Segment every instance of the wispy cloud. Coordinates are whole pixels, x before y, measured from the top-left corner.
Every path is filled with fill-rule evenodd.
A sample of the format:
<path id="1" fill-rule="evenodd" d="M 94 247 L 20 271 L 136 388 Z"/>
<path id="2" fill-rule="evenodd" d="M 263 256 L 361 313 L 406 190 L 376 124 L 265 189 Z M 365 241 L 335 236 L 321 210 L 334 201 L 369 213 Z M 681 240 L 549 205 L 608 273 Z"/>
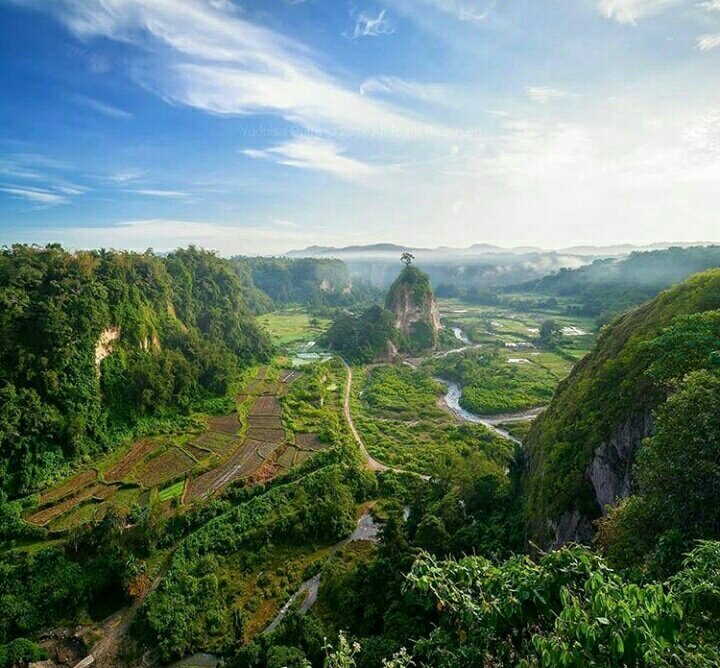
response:
<path id="1" fill-rule="evenodd" d="M 658 13 L 672 6 L 681 4 L 684 0 L 601 0 L 599 4 L 600 10 L 606 18 L 612 19 L 624 24 L 634 24 L 641 19 Z"/>
<path id="2" fill-rule="evenodd" d="M 720 47 L 720 33 L 716 34 L 708 34 L 700 36 L 697 41 L 697 47 L 702 51 L 708 51 Z"/>
<path id="3" fill-rule="evenodd" d="M 54 206 L 69 203 L 72 198 L 83 195 L 90 190 L 88 187 L 74 182 L 71 166 L 65 162 L 37 153 L 14 153 L 0 159 L 0 173 L 6 180 L 0 191 L 15 198 L 49 206 Z"/>
<path id="4" fill-rule="evenodd" d="M 134 189 L 129 191 L 144 196 L 171 199 L 179 199 L 188 197 L 188 193 L 180 191 L 159 189 Z"/>
<path id="5" fill-rule="evenodd" d="M 133 118 L 133 114 L 122 109 L 95 99 L 82 96 L 77 96 L 76 98 L 79 103 L 107 117 L 119 119 L 129 119 Z"/>
<path id="6" fill-rule="evenodd" d="M 229 3 L 211 4 L 198 0 L 159 0 L 87 1 L 61 0 L 51 3 L 38 0 L 22 0 L 35 7 L 58 15 L 72 32 L 83 38 L 102 37 L 150 47 L 151 58 L 145 58 L 132 70 L 141 83 L 170 101 L 217 114 L 271 113 L 311 129 L 401 138 L 425 138 L 443 131 L 388 104 L 362 96 L 323 71 L 308 48 L 276 32 L 250 22 Z"/>
<path id="7" fill-rule="evenodd" d="M 120 184 L 138 180 L 143 177 L 144 173 L 142 170 L 132 168 L 130 169 L 121 169 L 103 178 L 107 181 Z"/>
<path id="8" fill-rule="evenodd" d="M 1 191 L 14 197 L 40 204 L 49 205 L 57 205 L 69 203 L 67 197 L 60 194 L 37 188 L 22 187 L 16 186 L 0 186 Z"/>
<path id="9" fill-rule="evenodd" d="M 708 0 L 698 3 L 698 7 L 711 11 L 720 11 L 720 0 Z"/>
<path id="10" fill-rule="evenodd" d="M 364 12 L 354 13 L 355 25 L 351 33 L 344 34 L 351 39 L 356 39 L 364 37 L 375 37 L 383 35 L 390 35 L 394 33 L 395 29 L 391 23 L 386 17 L 386 10 L 382 10 L 377 16 L 370 15 Z"/>
<path id="11" fill-rule="evenodd" d="M 241 152 L 248 157 L 259 159 L 270 159 L 280 164 L 296 168 L 316 171 L 325 172 L 342 179 L 354 181 L 365 179 L 378 173 L 381 168 L 372 166 L 344 155 L 339 147 L 332 142 L 316 138 L 301 138 L 264 150 L 247 149 Z"/>
<path id="12" fill-rule="evenodd" d="M 535 86 L 526 88 L 526 95 L 534 102 L 541 104 L 546 104 L 553 101 L 572 98 L 576 96 L 572 93 L 562 89 L 540 86 Z"/>
<path id="13" fill-rule="evenodd" d="M 380 76 L 367 79 L 361 84 L 359 90 L 361 95 L 370 95 L 394 97 L 417 100 L 445 106 L 453 106 L 453 99 L 457 97 L 458 92 L 452 89 L 449 85 L 437 83 L 412 82 L 396 76 Z"/>
<path id="14" fill-rule="evenodd" d="M 461 21 L 476 22 L 480 22 L 485 20 L 491 15 L 497 4 L 497 0 L 416 0 L 419 5 L 423 5 L 448 14 Z"/>

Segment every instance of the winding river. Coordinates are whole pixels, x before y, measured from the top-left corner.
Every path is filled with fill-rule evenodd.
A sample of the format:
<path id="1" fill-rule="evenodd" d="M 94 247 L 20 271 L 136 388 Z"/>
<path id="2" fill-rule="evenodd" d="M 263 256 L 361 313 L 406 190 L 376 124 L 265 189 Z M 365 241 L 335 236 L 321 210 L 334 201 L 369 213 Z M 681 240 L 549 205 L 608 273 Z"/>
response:
<path id="1" fill-rule="evenodd" d="M 444 384 L 448 389 L 442 400 L 443 405 L 461 420 L 472 423 L 481 424 L 503 438 L 520 445 L 521 441 L 513 436 L 508 432 L 497 425 L 502 423 L 515 422 L 534 419 L 545 409 L 536 408 L 520 412 L 503 415 L 487 416 L 477 415 L 463 408 L 460 404 L 462 393 L 462 387 L 456 382 L 437 377 L 435 379 Z M 459 327 L 452 327 L 455 338 L 466 345 L 444 352 L 443 356 L 459 353 L 472 347 L 472 342 Z"/>

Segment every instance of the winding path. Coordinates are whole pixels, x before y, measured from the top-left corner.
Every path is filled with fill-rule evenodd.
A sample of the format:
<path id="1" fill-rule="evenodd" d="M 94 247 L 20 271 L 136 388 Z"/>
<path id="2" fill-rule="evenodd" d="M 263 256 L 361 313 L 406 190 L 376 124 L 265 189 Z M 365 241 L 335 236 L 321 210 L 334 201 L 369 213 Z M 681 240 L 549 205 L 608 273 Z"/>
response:
<path id="1" fill-rule="evenodd" d="M 351 393 L 352 389 L 353 373 L 351 368 L 343 358 L 338 356 L 347 371 L 347 376 L 344 403 L 344 412 L 346 420 L 351 432 L 363 455 L 367 466 L 370 470 L 378 472 L 389 471 L 417 476 L 426 481 L 430 480 L 430 476 L 421 474 L 403 469 L 390 467 L 372 457 L 366 447 L 353 421 L 351 410 Z"/>

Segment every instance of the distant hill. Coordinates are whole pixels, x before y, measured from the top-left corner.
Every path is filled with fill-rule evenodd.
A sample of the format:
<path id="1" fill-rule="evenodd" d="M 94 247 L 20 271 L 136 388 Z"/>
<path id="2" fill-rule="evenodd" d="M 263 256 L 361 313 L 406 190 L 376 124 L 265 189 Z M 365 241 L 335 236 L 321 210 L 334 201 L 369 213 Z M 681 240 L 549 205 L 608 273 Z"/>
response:
<path id="1" fill-rule="evenodd" d="M 598 260 L 623 258 L 635 252 L 641 252 L 642 248 L 629 245 L 601 247 L 579 246 L 561 250 L 546 250 L 530 246 L 510 248 L 504 248 L 490 244 L 478 243 L 465 248 L 440 247 L 432 249 L 385 243 L 366 245 L 357 245 L 344 247 L 314 246 L 301 250 L 293 250 L 285 255 L 290 258 L 308 258 L 339 259 L 345 262 L 353 279 L 362 279 L 381 289 L 387 289 L 396 277 L 396 264 L 402 252 L 410 252 L 423 267 L 435 287 L 443 284 L 465 289 L 476 287 L 484 290 L 521 284 L 536 280 L 564 269 L 577 269 Z M 646 249 L 669 248 L 671 244 L 658 243 Z"/>
<path id="2" fill-rule="evenodd" d="M 485 243 L 476 243 L 466 247 L 459 247 L 442 246 L 434 248 L 425 248 L 388 243 L 381 243 L 341 247 L 313 245 L 303 249 L 292 250 L 284 254 L 288 257 L 340 257 L 351 255 L 370 255 L 381 253 L 419 252 L 434 256 L 488 254 L 513 254 L 517 255 L 536 254 L 558 254 L 580 256 L 592 258 L 611 257 L 621 257 L 636 252 L 660 250 L 671 248 L 686 248 L 712 245 L 710 242 L 660 242 L 644 245 L 622 244 L 602 246 L 582 245 L 558 248 L 543 248 L 535 246 L 525 246 L 507 247 Z"/>
<path id="3" fill-rule="evenodd" d="M 561 297 L 575 297 L 581 304 L 581 314 L 591 316 L 602 316 L 606 320 L 618 313 L 651 298 L 661 291 L 695 273 L 720 266 L 720 246 L 702 246 L 687 248 L 676 247 L 648 252 L 633 252 L 627 257 L 598 259 L 588 265 L 573 269 L 563 268 L 553 274 L 515 286 L 517 290 Z"/>

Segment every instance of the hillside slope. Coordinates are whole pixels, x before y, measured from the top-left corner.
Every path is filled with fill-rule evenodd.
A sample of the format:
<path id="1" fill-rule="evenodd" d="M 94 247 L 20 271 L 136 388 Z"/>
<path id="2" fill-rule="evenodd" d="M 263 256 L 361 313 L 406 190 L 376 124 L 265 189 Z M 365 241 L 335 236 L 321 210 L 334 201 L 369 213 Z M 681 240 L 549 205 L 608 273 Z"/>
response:
<path id="1" fill-rule="evenodd" d="M 682 317 L 714 311 L 720 308 L 720 270 L 712 270 L 693 277 L 618 319 L 602 332 L 594 351 L 581 361 L 558 390 L 548 410 L 536 421 L 527 438 L 524 483 L 526 494 L 526 519 L 530 539 L 542 546 L 558 546 L 569 541 L 588 542 L 592 535 L 592 521 L 601 516 L 606 506 L 628 496 L 632 489 L 631 469 L 642 440 L 653 433 L 654 413 L 686 374 L 703 366 L 719 347 L 720 336 L 696 319 L 686 321 Z M 658 368 L 673 370 L 659 375 Z"/>
<path id="2" fill-rule="evenodd" d="M 151 253 L 95 252 L 68 253 L 58 246 L 39 248 L 15 246 L 0 253 L 0 490 L 12 495 L 28 493 L 81 457 L 110 446 L 141 420 L 173 417 L 187 412 L 194 402 L 224 395 L 239 370 L 254 360 L 268 357 L 270 342 L 255 324 L 244 303 L 240 280 L 228 262 L 193 248 L 158 257 Z"/>

